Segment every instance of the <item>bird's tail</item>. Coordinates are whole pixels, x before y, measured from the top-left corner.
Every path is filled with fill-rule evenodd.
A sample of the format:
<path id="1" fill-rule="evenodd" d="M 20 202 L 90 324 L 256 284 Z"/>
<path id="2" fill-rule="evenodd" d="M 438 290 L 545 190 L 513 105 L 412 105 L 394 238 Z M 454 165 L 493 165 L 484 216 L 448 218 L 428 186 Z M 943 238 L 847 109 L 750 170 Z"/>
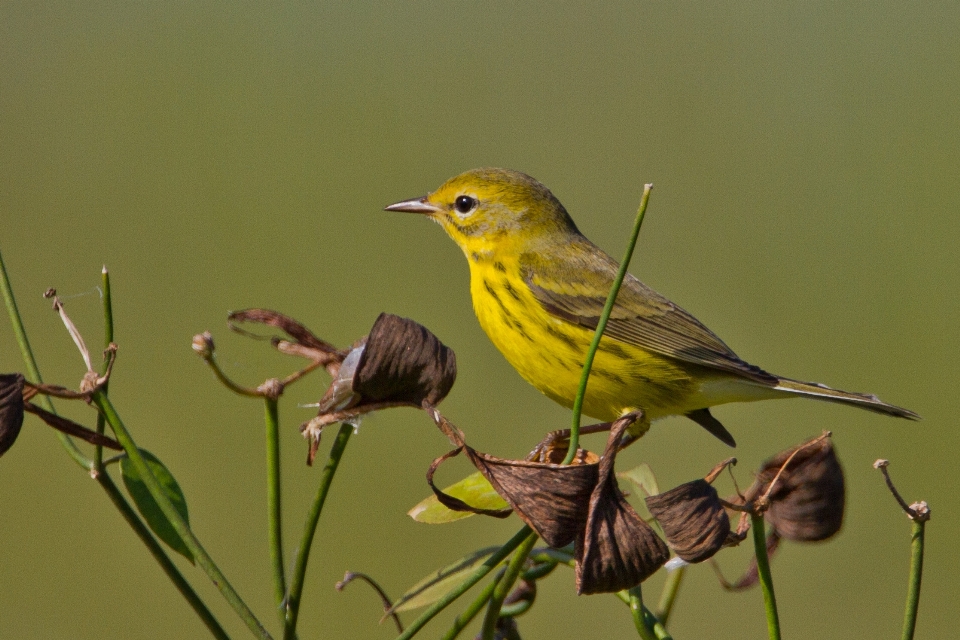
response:
<path id="1" fill-rule="evenodd" d="M 875 395 L 848 392 L 831 388 L 819 383 L 802 382 L 786 378 L 779 378 L 779 382 L 775 389 L 800 396 L 855 406 L 878 413 L 914 420 L 919 420 L 920 416 L 913 411 L 883 402 Z"/>

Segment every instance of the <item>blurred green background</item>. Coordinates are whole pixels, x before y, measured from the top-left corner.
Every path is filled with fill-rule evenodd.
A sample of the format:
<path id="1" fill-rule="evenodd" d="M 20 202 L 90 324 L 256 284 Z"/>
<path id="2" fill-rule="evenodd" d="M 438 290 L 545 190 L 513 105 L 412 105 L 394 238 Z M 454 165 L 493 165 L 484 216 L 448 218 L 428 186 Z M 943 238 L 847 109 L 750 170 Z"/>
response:
<path id="1" fill-rule="evenodd" d="M 259 305 L 287 312 L 338 345 L 361 337 L 381 310 L 416 318 L 457 351 L 460 379 L 442 408 L 480 451 L 519 457 L 546 431 L 567 426 L 569 414 L 523 383 L 484 336 L 471 312 L 466 261 L 439 228 L 413 216 L 381 212 L 385 204 L 426 193 L 454 174 L 477 166 L 504 166 L 528 172 L 552 188 L 588 236 L 620 256 L 645 181 L 656 184 L 632 272 L 698 316 L 746 359 L 774 372 L 877 395 L 924 415 L 916 424 L 827 404 L 797 401 L 721 407 L 715 413 L 737 437 L 741 484 L 765 456 L 830 428 L 848 476 L 848 512 L 841 536 L 821 545 L 785 545 L 773 566 L 785 637 L 893 637 L 900 629 L 908 566 L 909 526 L 870 463 L 885 456 L 906 500 L 926 499 L 933 508 L 918 637 L 948 638 L 960 624 L 956 595 L 960 573 L 957 403 L 960 159 L 960 7 L 957 3 L 775 6 L 765 3 L 376 3 L 86 3 L 6 1 L 0 9 L 0 243 L 45 380 L 75 387 L 84 368 L 42 291 L 55 285 L 92 346 L 102 339 L 97 287 L 102 263 L 111 269 L 120 354 L 110 394 L 140 444 L 164 460 L 187 493 L 193 526 L 221 567 L 267 625 L 274 628 L 266 533 L 262 407 L 223 389 L 189 348 L 192 334 L 211 328 L 226 371 L 250 385 L 295 366 L 225 329 L 226 311 Z M 29 416 L 19 441 L 0 463 L 0 638 L 206 638 L 205 630 L 99 490 L 63 452 L 51 431 Z M 301 638 L 393 638 L 373 593 L 357 584 L 338 594 L 332 586 L 346 570 L 370 572 L 395 596 L 436 567 L 511 536 L 519 522 L 474 518 L 442 527 L 414 523 L 404 512 L 428 493 L 423 473 L 448 444 L 422 413 L 401 409 L 366 419 L 350 444 L 321 522 L 301 615 Z M 520 624 L 525 639 L 636 637 L 626 608 L 612 596 L 576 597 L 571 571 L 557 570 Z M 729 595 L 704 566 L 689 573 L 671 622 L 677 639 L 764 637 L 760 591 Z M 649 461 L 665 488 L 701 475 L 729 451 L 690 421 L 670 418 L 619 459 L 621 469 Z M 291 556 L 320 473 L 304 465 L 306 446 L 296 430 L 327 383 L 319 374 L 292 388 L 281 406 L 286 548 Z M 248 634 L 200 571 L 181 563 L 223 624 L 238 638 Z M 6 319 L 0 323 L 0 370 L 23 369 Z M 743 569 L 746 550 L 719 556 L 729 578 Z M 58 403 L 64 412 L 92 423 L 89 409 Z M 468 468 L 457 461 L 439 474 L 449 483 Z M 648 601 L 658 596 L 662 573 L 647 582 Z M 452 618 L 445 614 L 424 635 L 435 638 Z"/>

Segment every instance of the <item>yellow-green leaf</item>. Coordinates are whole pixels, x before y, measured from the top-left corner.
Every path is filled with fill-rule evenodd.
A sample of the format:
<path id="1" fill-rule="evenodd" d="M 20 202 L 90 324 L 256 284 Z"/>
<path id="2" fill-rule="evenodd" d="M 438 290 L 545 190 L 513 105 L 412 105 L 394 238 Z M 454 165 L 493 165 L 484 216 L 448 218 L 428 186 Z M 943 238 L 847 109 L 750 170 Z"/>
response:
<path id="1" fill-rule="evenodd" d="M 509 507 L 508 503 L 499 496 L 484 476 L 479 471 L 442 490 L 446 493 L 461 500 L 469 505 L 484 509 L 495 510 Z M 418 522 L 433 524 L 447 523 L 468 517 L 474 514 L 470 512 L 461 512 L 452 510 L 440 503 L 434 494 L 415 505 L 407 514 Z"/>
<path id="2" fill-rule="evenodd" d="M 128 457 L 123 457 L 119 463 L 124 484 L 142 516 L 155 535 L 172 549 L 185 557 L 193 563 L 195 558 L 162 511 L 147 488 L 140 475 Z M 188 522 L 188 512 L 185 496 L 171 473 L 154 455 L 145 450 L 140 450 L 149 468 L 180 515 Z"/>
<path id="3" fill-rule="evenodd" d="M 618 478 L 629 481 L 635 488 L 641 499 L 631 502 L 643 520 L 649 523 L 654 519 L 652 515 L 646 507 L 645 498 L 651 496 L 659 494 L 659 490 L 657 482 L 653 472 L 647 463 L 641 463 L 641 464 L 627 471 L 616 474 Z"/>

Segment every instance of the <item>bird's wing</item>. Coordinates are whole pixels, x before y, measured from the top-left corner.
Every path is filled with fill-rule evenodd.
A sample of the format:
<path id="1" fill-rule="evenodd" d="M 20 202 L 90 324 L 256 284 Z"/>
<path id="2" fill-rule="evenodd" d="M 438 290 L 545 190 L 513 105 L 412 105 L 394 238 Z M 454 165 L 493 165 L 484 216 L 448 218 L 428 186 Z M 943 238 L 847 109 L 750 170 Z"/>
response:
<path id="1" fill-rule="evenodd" d="M 776 377 L 742 360 L 713 333 L 691 315 L 632 276 L 627 274 L 620 290 L 604 333 L 607 336 L 672 358 L 718 370 L 733 373 L 766 385 L 776 385 Z M 617 263 L 586 239 L 577 239 L 572 243 L 582 245 L 560 257 L 544 252 L 525 253 L 520 257 L 521 274 L 530 291 L 547 312 L 566 321 L 592 330 L 597 327 L 602 310 L 618 269 Z"/>

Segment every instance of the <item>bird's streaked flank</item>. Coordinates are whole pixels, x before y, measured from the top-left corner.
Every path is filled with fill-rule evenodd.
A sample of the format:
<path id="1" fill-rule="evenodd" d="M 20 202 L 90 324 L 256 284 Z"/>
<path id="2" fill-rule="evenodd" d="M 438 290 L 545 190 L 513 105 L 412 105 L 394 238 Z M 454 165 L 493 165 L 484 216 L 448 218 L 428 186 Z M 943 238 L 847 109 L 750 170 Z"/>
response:
<path id="1" fill-rule="evenodd" d="M 470 268 L 473 306 L 482 328 L 505 357 L 527 381 L 556 402 L 571 408 L 576 395 L 584 359 L 619 264 L 580 233 L 564 207 L 545 186 L 523 173 L 501 169 L 477 169 L 454 177 L 428 196 L 391 204 L 385 210 L 420 213 L 439 223 L 466 255 Z M 583 404 L 584 414 L 609 422 L 630 411 L 643 410 L 646 419 L 633 427 L 633 436 L 641 435 L 653 420 L 672 415 L 686 415 L 732 447 L 734 437 L 709 413 L 709 408 L 723 403 L 794 397 L 805 397 L 851 405 L 894 416 L 918 420 L 915 412 L 882 402 L 876 396 L 842 391 L 774 375 L 745 362 L 694 317 L 628 274 L 624 281 L 597 352 Z"/>

